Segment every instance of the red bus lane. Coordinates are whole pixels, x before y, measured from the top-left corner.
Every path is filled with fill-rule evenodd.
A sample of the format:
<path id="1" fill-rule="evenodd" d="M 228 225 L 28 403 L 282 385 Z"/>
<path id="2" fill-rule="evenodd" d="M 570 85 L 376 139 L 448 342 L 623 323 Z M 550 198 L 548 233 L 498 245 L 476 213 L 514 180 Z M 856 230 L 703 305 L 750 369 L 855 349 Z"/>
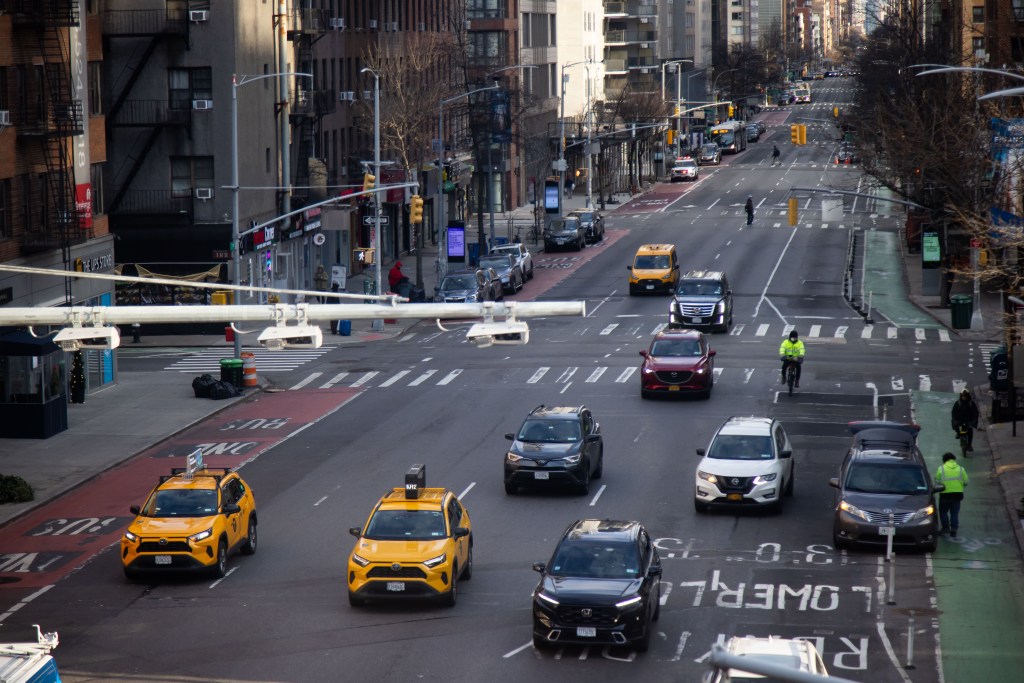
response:
<path id="1" fill-rule="evenodd" d="M 533 253 L 534 269 L 534 277 L 517 295 L 506 295 L 507 299 L 517 301 L 532 301 L 541 296 L 545 296 L 550 289 L 568 277 L 571 273 L 597 256 L 626 235 L 628 230 L 606 228 L 603 239 L 600 243 L 587 247 L 580 251 L 562 250 L 550 252 Z M 618 220 L 622 217 L 617 214 L 606 214 L 606 220 Z"/>
<path id="2" fill-rule="evenodd" d="M 253 459 L 342 407 L 360 393 L 358 389 L 338 387 L 329 390 L 262 393 L 251 400 L 229 408 L 151 448 L 0 529 L 0 612 L 7 613 L 30 592 L 58 581 L 80 567 L 109 546 L 116 543 L 132 518 L 129 507 L 136 504 L 141 505 L 161 475 L 169 474 L 172 467 L 184 467 L 186 455 L 200 449 L 208 467 L 235 468 Z M 108 560 L 117 563 L 117 557 L 112 554 Z M 254 492 L 259 506 L 259 491 Z"/>

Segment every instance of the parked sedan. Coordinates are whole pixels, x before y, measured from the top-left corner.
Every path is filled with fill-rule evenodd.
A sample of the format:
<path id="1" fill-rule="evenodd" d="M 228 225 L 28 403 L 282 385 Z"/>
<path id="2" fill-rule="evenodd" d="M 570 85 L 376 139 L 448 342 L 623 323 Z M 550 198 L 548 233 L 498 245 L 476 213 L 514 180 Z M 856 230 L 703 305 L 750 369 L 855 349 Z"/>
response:
<path id="1" fill-rule="evenodd" d="M 500 278 L 492 268 L 473 271 L 458 271 L 447 273 L 435 291 L 434 301 L 440 303 L 468 303 L 497 300 L 503 298 L 502 284 Z"/>
<path id="2" fill-rule="evenodd" d="M 641 397 L 646 398 L 658 395 L 698 393 L 706 398 L 710 396 L 714 382 L 713 372 L 715 351 L 711 350 L 704 334 L 695 330 L 664 330 L 655 336 L 648 350 L 639 351 L 644 360 L 640 371 Z"/>
<path id="3" fill-rule="evenodd" d="M 494 253 L 481 257 L 478 264 L 479 268 L 493 268 L 501 280 L 505 292 L 516 293 L 522 289 L 525 279 L 522 269 L 513 256 L 507 253 Z"/>
<path id="4" fill-rule="evenodd" d="M 534 268 L 532 255 L 524 244 L 518 242 L 514 243 L 495 246 L 492 250 L 492 253 L 511 253 L 523 272 L 526 280 L 531 280 L 534 276 Z"/>
<path id="5" fill-rule="evenodd" d="M 571 211 L 568 216 L 578 218 L 584 230 L 584 240 L 590 244 L 595 244 L 603 240 L 604 234 L 604 220 L 602 215 L 598 212 L 591 209 Z"/>

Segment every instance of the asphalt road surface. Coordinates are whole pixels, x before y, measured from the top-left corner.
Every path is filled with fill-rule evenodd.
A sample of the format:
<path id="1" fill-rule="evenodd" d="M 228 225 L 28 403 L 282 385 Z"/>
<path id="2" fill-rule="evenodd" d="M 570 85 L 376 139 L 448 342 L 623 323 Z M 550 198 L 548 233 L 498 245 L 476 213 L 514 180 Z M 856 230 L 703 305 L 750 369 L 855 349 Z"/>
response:
<path id="1" fill-rule="evenodd" d="M 532 320 L 529 346 L 478 349 L 464 341 L 465 324 L 453 323 L 447 333 L 426 322 L 393 341 L 332 349 L 272 375 L 281 392 L 219 415 L 176 440 L 220 453 L 218 462 L 237 464 L 255 492 L 260 515 L 260 548 L 255 557 L 232 557 L 229 576 L 219 581 L 189 578 L 127 584 L 114 548 L 130 505 L 145 496 L 144 480 L 168 465 L 166 448 L 141 456 L 140 477 L 131 484 L 97 481 L 77 505 L 110 506 L 111 522 L 90 543 L 78 538 L 82 556 L 41 596 L 6 619 L 13 629 L 36 623 L 60 627 L 59 659 L 64 681 L 201 681 L 480 680 L 698 681 L 712 643 L 740 633 L 813 639 L 833 674 L 874 683 L 940 681 L 931 556 L 901 553 L 893 567 L 877 551 L 835 551 L 830 543 L 833 490 L 828 487 L 848 444 L 847 422 L 864 418 L 912 419 L 905 383 L 926 373 L 933 387 L 950 387 L 971 377 L 969 348 L 936 332 L 878 325 L 870 332 L 842 298 L 842 274 L 851 231 L 871 225 L 869 203 L 848 204 L 843 224 L 814 222 L 812 197 L 797 229 L 786 225 L 785 198 L 790 185 L 856 188 L 863 183 L 855 167 L 830 167 L 835 127 L 815 123 L 805 149 L 790 146 L 788 123 L 800 116 L 831 117 L 826 88 L 839 89 L 839 78 L 814 86 L 821 103 L 773 114 L 763 140 L 717 167 L 703 167 L 698 183 L 662 186 L 608 220 L 609 244 L 547 262 L 559 277 L 527 283 L 523 297 L 587 301 L 588 317 Z M 570 646 L 541 653 L 531 647 L 532 562 L 547 560 L 559 535 L 572 520 L 587 517 L 641 520 L 657 540 L 664 567 L 661 617 L 650 653 L 638 656 L 628 649 Z M 453 609 L 421 603 L 350 608 L 345 597 L 345 562 L 354 542 L 346 529 L 363 523 L 372 506 L 415 463 L 426 463 L 428 486 L 445 486 L 461 496 L 473 519 L 476 569 Z M 715 387 L 710 400 L 645 401 L 639 397 L 638 353 L 667 319 L 667 297 L 628 297 L 625 268 L 639 244 L 676 243 L 683 267 L 727 270 L 736 296 L 732 333 L 711 335 L 717 353 Z M 796 490 L 781 516 L 756 512 L 697 514 L 692 507 L 696 453 L 723 420 L 741 413 L 782 419 L 795 446 Z M 530 409 L 539 404 L 588 404 L 605 438 L 605 475 L 587 496 L 543 490 L 506 496 L 501 478 L 506 439 Z M 789 326 L 798 328 L 808 347 L 801 388 L 793 398 L 779 392 L 777 347 Z M 122 371 L 173 372 L 174 358 L 148 358 L 122 362 Z M 754 225 L 747 227 L 742 207 L 749 194 L 757 206 Z M 772 141 L 783 149 L 783 168 L 769 168 Z"/>

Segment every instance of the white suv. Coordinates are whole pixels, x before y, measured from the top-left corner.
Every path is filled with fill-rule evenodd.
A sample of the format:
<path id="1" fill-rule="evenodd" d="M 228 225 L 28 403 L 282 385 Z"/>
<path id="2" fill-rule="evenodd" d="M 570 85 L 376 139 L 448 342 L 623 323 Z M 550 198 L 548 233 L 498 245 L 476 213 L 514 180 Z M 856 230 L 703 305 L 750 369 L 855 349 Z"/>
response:
<path id="1" fill-rule="evenodd" d="M 695 508 L 697 512 L 706 512 L 711 504 L 746 506 L 770 506 L 781 513 L 784 496 L 791 496 L 793 492 L 794 472 L 791 443 L 782 426 L 777 420 L 765 417 L 730 417 L 716 432 L 707 448 L 697 448 L 697 454 L 703 456 L 697 468 L 695 479 Z"/>
<path id="2" fill-rule="evenodd" d="M 807 673 L 828 677 L 828 673 L 820 655 L 814 645 L 806 640 L 774 637 L 733 636 L 725 645 L 726 652 L 734 656 L 749 657 L 757 662 L 768 663 Z M 752 683 L 763 683 L 769 678 L 735 669 L 710 673 L 705 678 L 706 683 L 739 683 L 748 681 Z M 770 680 L 776 680 L 773 676 Z"/>

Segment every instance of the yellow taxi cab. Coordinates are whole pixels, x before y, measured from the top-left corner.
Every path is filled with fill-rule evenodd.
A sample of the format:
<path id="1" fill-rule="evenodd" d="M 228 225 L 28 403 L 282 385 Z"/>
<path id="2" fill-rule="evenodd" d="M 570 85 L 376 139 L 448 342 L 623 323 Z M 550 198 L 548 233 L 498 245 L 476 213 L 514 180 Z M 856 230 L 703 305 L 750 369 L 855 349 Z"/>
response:
<path id="1" fill-rule="evenodd" d="M 137 516 L 124 533 L 120 543 L 121 557 L 126 576 L 131 579 L 142 573 L 185 571 L 206 571 L 217 577 L 226 576 L 228 556 L 236 550 L 246 555 L 255 554 L 257 546 L 257 515 L 253 492 L 236 472 L 222 468 L 206 468 L 198 451 L 188 457 L 186 468 L 172 468 L 170 475 L 164 475 L 143 506 L 131 506 L 130 511 Z"/>
<path id="2" fill-rule="evenodd" d="M 679 264 L 675 246 L 671 244 L 646 244 L 639 247 L 632 264 L 627 266 L 629 273 L 629 295 L 644 293 L 671 293 L 675 290 L 679 277 Z"/>
<path id="3" fill-rule="evenodd" d="M 473 569 L 473 542 L 469 513 L 453 492 L 443 488 L 425 488 L 425 466 L 415 464 L 406 475 L 404 488 L 395 488 L 385 494 L 375 506 L 364 526 L 351 528 L 350 533 L 358 539 L 348 560 L 347 579 L 349 601 L 352 606 L 362 606 L 367 599 L 409 598 L 437 598 L 448 607 L 456 604 L 459 580 L 470 580 Z"/>

